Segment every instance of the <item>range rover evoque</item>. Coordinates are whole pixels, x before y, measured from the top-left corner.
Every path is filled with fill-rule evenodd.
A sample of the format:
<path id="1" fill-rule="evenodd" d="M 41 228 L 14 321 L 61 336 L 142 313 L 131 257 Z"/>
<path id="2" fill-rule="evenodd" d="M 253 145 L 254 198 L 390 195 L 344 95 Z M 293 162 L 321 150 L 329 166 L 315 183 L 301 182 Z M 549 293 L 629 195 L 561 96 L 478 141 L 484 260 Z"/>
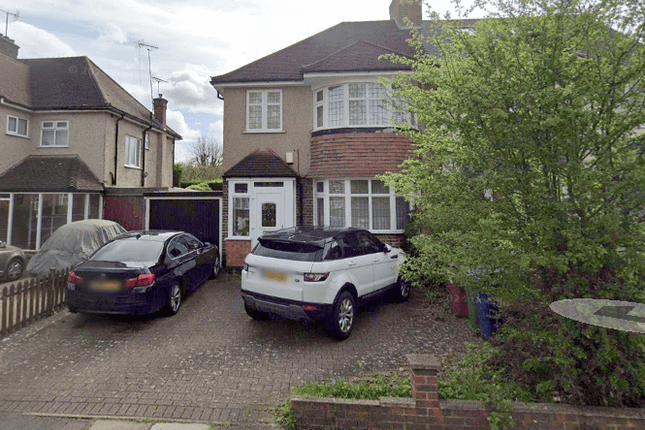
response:
<path id="1" fill-rule="evenodd" d="M 251 254 L 246 257 L 241 280 L 241 290 L 247 315 L 257 320 L 265 319 L 269 315 L 308 322 L 323 321 L 329 334 L 337 339 L 342 340 L 350 336 L 358 310 L 358 305 L 372 297 L 388 292 L 392 293 L 397 301 L 407 301 L 410 291 L 410 282 L 399 277 L 399 268 L 406 259 L 403 251 L 383 243 L 369 231 L 355 228 L 311 227 L 293 227 L 261 236 Z"/>

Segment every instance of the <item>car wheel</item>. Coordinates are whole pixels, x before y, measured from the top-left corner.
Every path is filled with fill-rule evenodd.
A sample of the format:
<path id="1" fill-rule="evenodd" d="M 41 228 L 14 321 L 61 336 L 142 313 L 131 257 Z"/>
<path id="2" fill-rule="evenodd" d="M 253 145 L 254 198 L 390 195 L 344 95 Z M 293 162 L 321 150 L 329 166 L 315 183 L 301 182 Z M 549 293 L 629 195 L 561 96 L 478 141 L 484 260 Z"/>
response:
<path id="1" fill-rule="evenodd" d="M 182 295 L 183 295 L 181 287 L 177 282 L 171 287 L 166 307 L 166 311 L 167 315 L 171 316 L 176 314 L 179 310 L 182 302 Z"/>
<path id="2" fill-rule="evenodd" d="M 220 262 L 219 257 L 216 257 L 212 270 L 211 274 L 210 279 L 215 279 L 219 275 L 220 269 Z"/>
<path id="3" fill-rule="evenodd" d="M 18 258 L 13 258 L 9 263 L 6 270 L 6 276 L 5 274 L 7 280 L 12 281 L 19 279 L 22 274 L 24 268 L 24 264 L 22 260 Z"/>
<path id="4" fill-rule="evenodd" d="M 334 303 L 331 314 L 329 316 L 326 322 L 326 329 L 331 336 L 339 340 L 343 340 L 349 337 L 353 329 L 356 306 L 356 302 L 353 296 L 347 291 L 343 291 L 338 297 Z"/>
<path id="5" fill-rule="evenodd" d="M 411 281 L 401 278 L 399 278 L 396 283 L 393 290 L 394 300 L 399 303 L 406 302 L 409 298 L 411 287 Z"/>

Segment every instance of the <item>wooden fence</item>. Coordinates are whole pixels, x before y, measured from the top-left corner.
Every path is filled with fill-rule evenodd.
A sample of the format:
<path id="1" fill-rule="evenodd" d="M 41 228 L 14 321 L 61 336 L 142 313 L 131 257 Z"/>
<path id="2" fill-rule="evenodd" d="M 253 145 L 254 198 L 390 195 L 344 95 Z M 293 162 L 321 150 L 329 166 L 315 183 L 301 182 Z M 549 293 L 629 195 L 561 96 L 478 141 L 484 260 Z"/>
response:
<path id="1" fill-rule="evenodd" d="M 0 298 L 0 337 L 3 337 L 14 331 L 42 318 L 52 315 L 57 310 L 64 306 L 65 294 L 68 272 L 56 272 L 47 277 L 27 279 L 21 282 L 2 287 Z"/>

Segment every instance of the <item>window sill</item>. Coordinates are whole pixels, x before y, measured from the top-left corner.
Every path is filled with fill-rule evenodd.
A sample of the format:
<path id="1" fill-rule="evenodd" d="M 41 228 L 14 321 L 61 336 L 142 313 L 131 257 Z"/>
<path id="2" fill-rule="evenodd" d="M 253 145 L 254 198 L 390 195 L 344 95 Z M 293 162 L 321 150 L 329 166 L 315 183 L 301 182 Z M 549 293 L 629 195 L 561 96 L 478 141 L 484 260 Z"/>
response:
<path id="1" fill-rule="evenodd" d="M 279 130 L 248 130 L 248 129 L 243 132 L 243 134 L 283 134 L 287 132 L 283 129 Z"/>
<path id="2" fill-rule="evenodd" d="M 68 145 L 41 145 L 43 144 L 39 145 L 39 148 L 67 148 L 70 146 Z"/>
<path id="3" fill-rule="evenodd" d="M 248 236 L 228 236 L 225 240 L 230 241 L 228 240 L 239 241 L 250 241 L 252 237 Z"/>
<path id="4" fill-rule="evenodd" d="M 29 139 L 29 136 L 27 135 L 23 135 L 15 133 L 7 132 L 6 131 L 6 135 L 14 137 L 24 138 Z"/>
<path id="5" fill-rule="evenodd" d="M 125 168 L 138 170 L 142 170 L 142 167 L 131 165 L 124 165 Z"/>

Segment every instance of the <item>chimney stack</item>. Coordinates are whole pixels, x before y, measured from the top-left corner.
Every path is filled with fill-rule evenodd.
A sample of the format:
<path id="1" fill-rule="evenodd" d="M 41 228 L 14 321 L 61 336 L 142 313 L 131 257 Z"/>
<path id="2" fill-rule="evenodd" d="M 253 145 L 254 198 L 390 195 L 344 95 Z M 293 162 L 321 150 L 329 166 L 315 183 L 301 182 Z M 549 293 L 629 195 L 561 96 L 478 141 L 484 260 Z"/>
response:
<path id="1" fill-rule="evenodd" d="M 422 0 L 392 0 L 390 7 L 390 19 L 395 21 L 399 27 L 408 27 L 404 22 L 404 18 L 407 18 L 411 22 L 414 27 L 420 26 L 422 21 Z"/>
<path id="2" fill-rule="evenodd" d="M 4 35 L 0 34 L 0 53 L 10 57 L 14 59 L 17 59 L 19 47 L 14 42 L 14 40 Z"/>
<path id="3" fill-rule="evenodd" d="M 161 123 L 163 127 L 166 127 L 166 113 L 168 101 L 163 98 L 160 93 L 158 98 L 153 99 L 153 114 L 155 119 Z"/>

